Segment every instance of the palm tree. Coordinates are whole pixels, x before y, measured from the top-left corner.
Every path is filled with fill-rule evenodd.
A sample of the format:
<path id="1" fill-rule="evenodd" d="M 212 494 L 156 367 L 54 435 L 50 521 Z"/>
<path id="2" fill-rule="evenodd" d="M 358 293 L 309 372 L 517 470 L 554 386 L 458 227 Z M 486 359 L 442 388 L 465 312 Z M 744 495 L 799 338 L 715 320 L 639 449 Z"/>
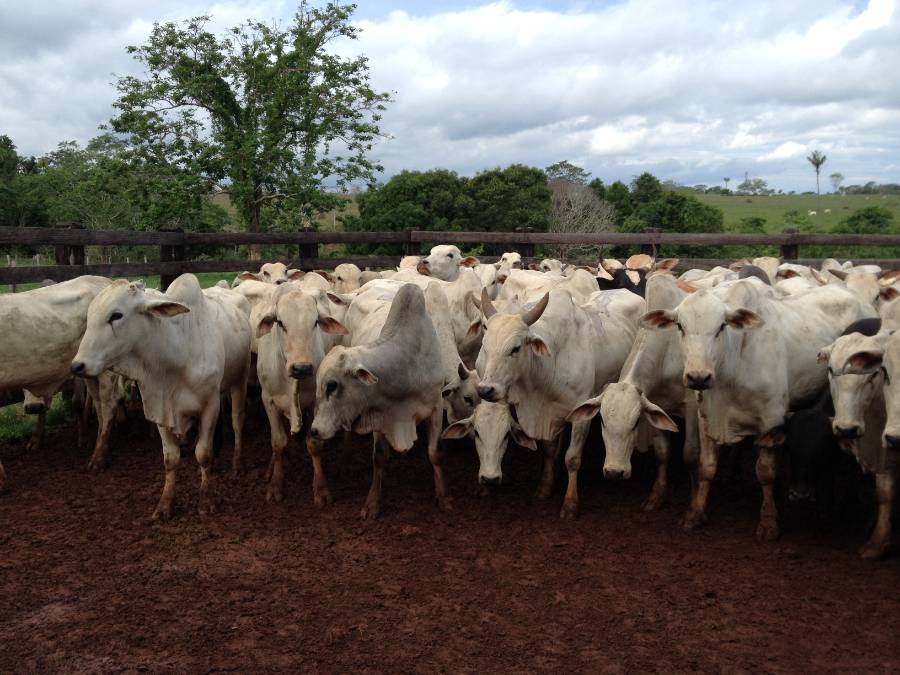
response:
<path id="1" fill-rule="evenodd" d="M 819 183 L 820 170 L 827 158 L 820 150 L 814 150 L 811 155 L 806 158 L 813 166 L 816 173 L 817 191 L 817 195 L 820 194 Z"/>

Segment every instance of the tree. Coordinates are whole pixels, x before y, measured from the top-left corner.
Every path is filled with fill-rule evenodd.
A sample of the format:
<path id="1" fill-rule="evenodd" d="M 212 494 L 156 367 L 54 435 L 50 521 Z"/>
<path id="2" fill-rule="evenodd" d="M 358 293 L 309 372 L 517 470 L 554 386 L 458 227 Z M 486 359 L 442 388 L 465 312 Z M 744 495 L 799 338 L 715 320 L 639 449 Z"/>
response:
<path id="1" fill-rule="evenodd" d="M 562 179 L 550 180 L 551 205 L 549 231 L 557 233 L 593 233 L 609 231 L 616 225 L 615 210 L 610 203 L 600 199 L 592 187 Z M 591 255 L 595 258 L 600 248 L 595 246 L 569 245 L 561 244 L 547 247 L 547 253 L 559 259 Z"/>
<path id="2" fill-rule="evenodd" d="M 606 193 L 607 189 L 602 180 L 598 178 L 592 179 L 588 185 L 594 192 L 597 196 L 601 200 L 606 198 Z"/>
<path id="3" fill-rule="evenodd" d="M 663 197 L 665 192 L 661 183 L 657 178 L 648 172 L 645 172 L 632 180 L 631 187 L 631 201 L 637 208 L 641 205 L 656 201 Z"/>
<path id="4" fill-rule="evenodd" d="M 549 181 L 560 180 L 565 180 L 576 184 L 585 185 L 587 184 L 591 174 L 585 170 L 573 164 L 566 160 L 564 160 L 546 167 L 545 172 Z"/>
<path id="5" fill-rule="evenodd" d="M 5 135 L 0 135 L 0 184 L 10 184 L 17 173 L 19 159 L 15 145 L 11 139 Z"/>
<path id="6" fill-rule="evenodd" d="M 467 182 L 467 193 L 472 201 L 472 221 L 476 229 L 490 231 L 512 231 L 519 227 L 527 227 L 539 232 L 548 230 L 551 203 L 546 174 L 540 169 L 519 164 L 514 164 L 502 170 L 498 168 L 480 172 Z"/>
<path id="7" fill-rule="evenodd" d="M 838 172 L 830 174 L 829 178 L 832 184 L 834 192 L 839 192 L 840 186 L 844 180 L 844 175 Z"/>
<path id="8" fill-rule="evenodd" d="M 820 150 L 815 150 L 806 158 L 814 168 L 816 173 L 817 195 L 820 193 L 819 181 L 820 171 L 827 158 Z"/>
<path id="9" fill-rule="evenodd" d="M 634 207 L 631 193 L 626 185 L 620 181 L 616 181 L 607 188 L 605 198 L 615 209 L 617 225 L 621 226 L 624 221 L 632 212 Z"/>
<path id="10" fill-rule="evenodd" d="M 724 177 L 723 180 L 726 192 L 728 190 L 728 186 L 731 180 L 731 178 L 729 177 Z"/>
<path id="11" fill-rule="evenodd" d="M 357 179 L 371 183 L 380 167 L 367 157 L 380 133 L 379 120 L 390 95 L 371 88 L 367 57 L 345 58 L 328 51 L 336 41 L 357 39 L 358 31 L 349 21 L 355 7 L 329 3 L 321 9 L 302 1 L 292 22 L 286 29 L 251 20 L 219 37 L 207 30 L 207 15 L 180 23 L 155 24 L 145 45 L 128 47 L 128 52 L 147 69 L 142 77 L 127 76 L 118 78 L 117 116 L 110 121 L 114 131 L 129 135 L 142 157 L 163 158 L 170 164 L 183 166 L 207 181 L 210 190 L 216 187 L 229 193 L 250 232 L 259 231 L 262 206 L 292 200 L 308 218 L 333 203 L 324 193 L 325 180 L 344 188 Z M 258 257 L 259 247 L 252 247 L 251 256 Z"/>
<path id="12" fill-rule="evenodd" d="M 841 233 L 864 234 L 880 234 L 891 233 L 893 229 L 893 220 L 894 216 L 890 209 L 882 206 L 870 206 L 858 210 L 842 221 L 834 228 L 835 232 Z"/>

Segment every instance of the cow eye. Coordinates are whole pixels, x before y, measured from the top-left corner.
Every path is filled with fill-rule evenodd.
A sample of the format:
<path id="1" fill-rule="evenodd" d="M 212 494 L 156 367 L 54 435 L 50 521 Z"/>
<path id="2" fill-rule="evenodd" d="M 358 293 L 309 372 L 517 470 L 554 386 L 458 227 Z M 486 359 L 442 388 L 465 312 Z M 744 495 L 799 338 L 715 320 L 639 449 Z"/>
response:
<path id="1" fill-rule="evenodd" d="M 724 322 L 719 328 L 716 334 L 716 336 L 720 335 L 724 330 L 726 326 L 726 325 Z"/>
<path id="2" fill-rule="evenodd" d="M 513 355 L 519 352 L 522 346 L 518 345 L 514 347 L 513 347 L 510 353 L 510 355 Z"/>
<path id="3" fill-rule="evenodd" d="M 447 257 L 452 259 L 453 258 L 453 254 L 448 252 Z"/>
<path id="4" fill-rule="evenodd" d="M 265 277 L 269 277 L 270 275 L 268 271 L 264 271 L 266 272 L 263 272 L 263 274 Z"/>
<path id="5" fill-rule="evenodd" d="M 681 322 L 677 322 L 676 325 L 677 329 L 682 335 L 684 334 L 684 330 L 682 324 L 679 323 Z"/>
<path id="6" fill-rule="evenodd" d="M 480 439 L 480 436 L 477 430 L 478 429 L 473 429 L 474 434 L 475 438 Z"/>
<path id="7" fill-rule="evenodd" d="M 887 371 L 885 367 L 881 366 L 881 371 L 885 379 L 885 384 L 891 385 L 890 384 L 890 378 Z"/>
<path id="8" fill-rule="evenodd" d="M 121 312 L 115 311 L 110 316 L 108 320 L 109 323 L 112 323 L 123 318 L 123 314 Z"/>
<path id="9" fill-rule="evenodd" d="M 337 279 L 339 281 L 343 281 L 342 277 L 338 276 Z"/>
<path id="10" fill-rule="evenodd" d="M 469 396 L 465 396 L 464 398 L 464 402 L 468 405 L 470 405 L 470 406 L 474 404 L 473 398 Z"/>
<path id="11" fill-rule="evenodd" d="M 338 384 L 336 381 L 330 381 L 326 383 L 325 392 L 326 396 L 330 396 L 337 390 Z"/>

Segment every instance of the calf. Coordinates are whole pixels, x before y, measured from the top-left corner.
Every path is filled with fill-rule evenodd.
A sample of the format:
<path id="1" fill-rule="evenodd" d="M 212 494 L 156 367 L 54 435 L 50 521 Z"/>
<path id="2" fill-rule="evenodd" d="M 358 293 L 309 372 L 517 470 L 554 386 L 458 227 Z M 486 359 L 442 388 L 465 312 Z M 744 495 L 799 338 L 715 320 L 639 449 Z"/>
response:
<path id="1" fill-rule="evenodd" d="M 315 439 L 328 440 L 341 429 L 352 429 L 358 433 L 374 433 L 373 480 L 362 513 L 363 518 L 376 518 L 380 512 L 383 476 L 390 448 L 405 454 L 416 440 L 416 423 L 428 419 L 428 455 L 433 467 L 436 500 L 441 509 L 449 508 L 438 443 L 443 415 L 441 392 L 443 384 L 440 349 L 435 329 L 426 311 L 424 294 L 415 284 L 404 284 L 397 293 L 379 336 L 374 342 L 353 347 L 337 346 L 324 357 L 316 377 L 316 415 L 309 433 Z"/>
<path id="2" fill-rule="evenodd" d="M 239 463 L 244 415 L 244 405 L 250 353 L 249 305 L 245 299 L 235 293 L 216 288 L 202 292 L 195 276 L 184 273 L 173 282 L 165 294 L 148 292 L 140 282 L 115 281 L 90 303 L 85 333 L 71 366 L 72 373 L 93 378 L 110 368 L 139 384 L 146 419 L 157 424 L 162 443 L 166 474 L 164 488 L 153 518 L 167 519 L 172 515 L 177 467 L 180 460 L 180 443 L 196 418 L 200 418 L 195 455 L 201 468 L 200 511 L 205 514 L 214 507 L 211 485 L 212 438 L 220 408 L 220 391 L 230 392 L 235 446 L 235 467 Z"/>

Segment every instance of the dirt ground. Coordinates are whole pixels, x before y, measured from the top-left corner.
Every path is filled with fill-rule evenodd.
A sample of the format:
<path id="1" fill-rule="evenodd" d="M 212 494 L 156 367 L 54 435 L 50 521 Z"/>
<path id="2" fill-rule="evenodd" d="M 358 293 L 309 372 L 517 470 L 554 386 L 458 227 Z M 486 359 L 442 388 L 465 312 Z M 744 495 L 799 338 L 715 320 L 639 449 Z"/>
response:
<path id="1" fill-rule="evenodd" d="M 53 428 L 42 451 L 26 455 L 20 445 L 0 447 L 11 490 L 0 498 L 0 672 L 528 672 L 731 672 L 900 671 L 900 556 L 869 564 L 856 558 L 871 510 L 826 523 L 782 501 L 782 539 L 771 545 L 754 538 L 759 495 L 749 457 L 737 481 L 721 480 L 714 486 L 709 526 L 689 535 L 677 528 L 690 489 L 686 474 L 675 466 L 670 504 L 657 514 L 639 509 L 652 481 L 652 464 L 644 459 L 630 482 L 601 481 L 596 440 L 583 468 L 581 517 L 573 523 L 558 519 L 562 490 L 548 503 L 531 498 L 541 469 L 538 455 L 512 446 L 504 465 L 505 485 L 484 499 L 472 495 L 478 463 L 472 446 L 462 441 L 448 446 L 447 471 L 456 510 L 446 515 L 433 506 L 431 472 L 423 449 L 390 458 L 381 519 L 363 523 L 358 516 L 370 479 L 369 453 L 361 440 L 336 445 L 325 458 L 335 504 L 321 511 L 312 504 L 310 461 L 295 438 L 287 459 L 286 501 L 276 506 L 264 502 L 263 474 L 268 460 L 268 429 L 258 419 L 248 426 L 247 472 L 237 478 L 218 473 L 219 510 L 205 518 L 196 512 L 198 473 L 191 453 L 183 453 L 175 519 L 162 525 L 149 521 L 163 483 L 159 441 L 139 424 L 113 435 L 113 464 L 99 476 L 84 472 L 87 455 L 75 451 L 73 428 Z"/>

